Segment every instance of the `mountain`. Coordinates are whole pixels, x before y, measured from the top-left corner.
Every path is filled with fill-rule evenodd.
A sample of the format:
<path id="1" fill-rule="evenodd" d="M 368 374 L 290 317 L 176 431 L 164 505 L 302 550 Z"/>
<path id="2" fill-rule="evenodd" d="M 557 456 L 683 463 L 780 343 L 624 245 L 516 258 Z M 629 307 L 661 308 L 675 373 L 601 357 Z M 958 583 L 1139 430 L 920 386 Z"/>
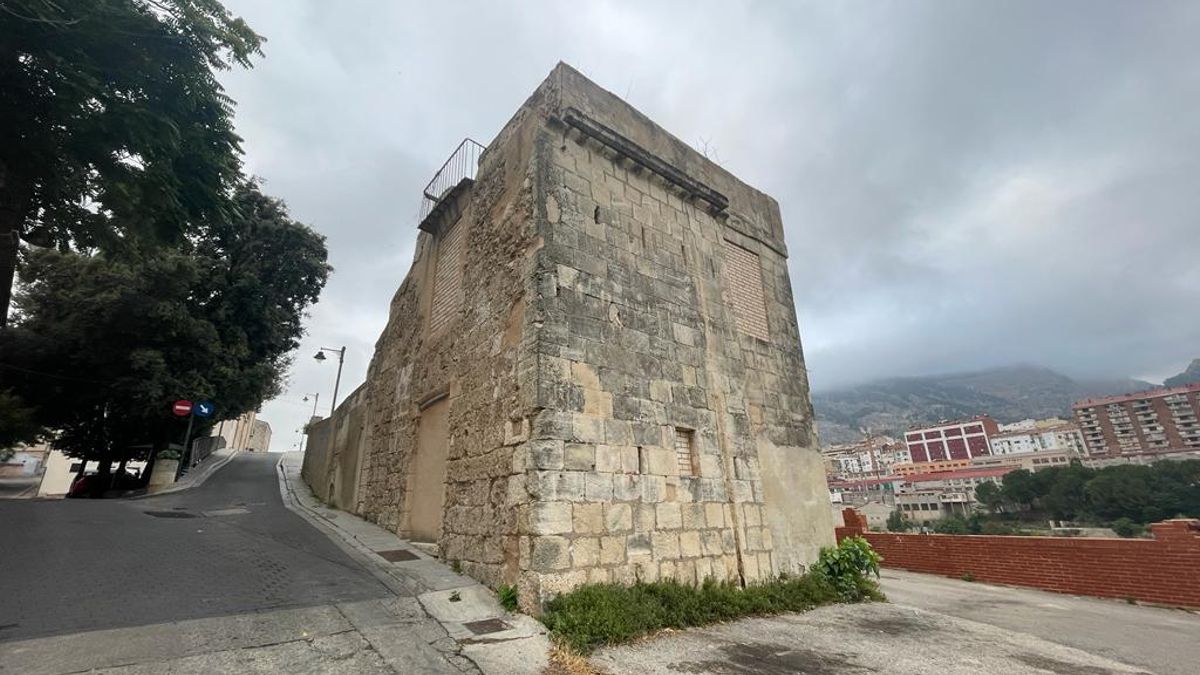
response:
<path id="1" fill-rule="evenodd" d="M 1181 386 L 1198 382 L 1200 382 L 1200 359 L 1194 359 L 1184 371 L 1172 377 L 1168 378 L 1164 381 L 1164 386 L 1171 387 Z"/>
<path id="2" fill-rule="evenodd" d="M 1152 388 L 1154 384 L 1133 379 L 1078 381 L 1046 368 L 1024 365 L 1018 365 L 968 373 L 918 377 L 890 378 L 840 390 L 813 393 L 813 400 L 820 438 L 823 444 L 847 442 L 861 438 L 860 429 L 868 428 L 875 432 L 899 437 L 913 424 L 926 424 L 987 413 L 1000 422 L 1011 422 L 1027 418 L 1070 417 L 1072 403 L 1083 398 L 1124 393 Z"/>

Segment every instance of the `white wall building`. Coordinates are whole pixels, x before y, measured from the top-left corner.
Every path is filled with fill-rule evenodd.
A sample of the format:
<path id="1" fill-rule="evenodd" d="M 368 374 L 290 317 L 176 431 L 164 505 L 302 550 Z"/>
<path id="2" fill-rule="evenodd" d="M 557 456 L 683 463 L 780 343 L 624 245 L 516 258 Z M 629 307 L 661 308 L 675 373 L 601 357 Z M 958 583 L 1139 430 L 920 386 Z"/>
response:
<path id="1" fill-rule="evenodd" d="M 1061 423 L 1057 426 L 1044 426 L 1022 431 L 1003 432 L 992 437 L 990 441 L 993 455 L 1007 455 L 1044 452 L 1068 452 L 1083 455 L 1085 451 L 1082 435 L 1077 427 L 1069 423 Z"/>

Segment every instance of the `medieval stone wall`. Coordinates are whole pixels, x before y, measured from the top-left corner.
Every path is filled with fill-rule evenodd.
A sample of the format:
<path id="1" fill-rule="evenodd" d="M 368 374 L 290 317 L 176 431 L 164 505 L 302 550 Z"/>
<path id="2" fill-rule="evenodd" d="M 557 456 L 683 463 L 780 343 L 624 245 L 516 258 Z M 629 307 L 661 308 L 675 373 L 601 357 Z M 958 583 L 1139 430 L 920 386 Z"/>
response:
<path id="1" fill-rule="evenodd" d="M 442 556 L 488 584 L 518 583 L 524 607 L 534 608 L 549 595 L 586 581 L 627 581 L 671 577 L 691 582 L 711 577 L 748 582 L 802 569 L 833 536 L 799 340 L 778 208 L 771 198 L 746 185 L 561 63 L 483 153 L 473 187 L 460 195 L 454 218 L 421 233 L 412 269 L 396 294 L 367 378 L 366 446 L 357 512 L 405 536 L 412 517 L 414 463 L 422 414 L 434 400 L 448 405 L 448 438 L 443 515 L 436 539 Z M 448 303 L 445 291 L 462 291 Z"/>
<path id="2" fill-rule="evenodd" d="M 779 231 L 777 211 L 713 215 L 705 205 L 689 202 L 665 179 L 550 119 L 537 138 L 544 188 L 539 192 L 545 247 L 538 253 L 542 292 L 536 303 L 543 324 L 537 335 L 539 416 L 535 419 L 527 475 L 529 516 L 522 543 L 523 592 L 539 598 L 586 581 L 628 581 L 670 577 L 692 582 L 709 578 L 753 581 L 784 571 L 799 571 L 833 535 L 815 442 L 786 265 L 779 243 L 757 239 L 728 226 L 731 218 L 760 223 L 757 233 Z M 748 316 L 738 310 L 738 289 L 758 288 Z M 693 459 L 682 462 L 676 435 L 689 436 Z M 780 475 L 762 480 L 764 450 Z M 773 201 L 757 198 L 730 207 L 771 208 Z M 771 519 L 803 521 L 801 526 L 772 527 Z M 780 553 L 774 539 L 779 531 L 791 549 Z M 741 265 L 729 265 L 731 247 Z"/>

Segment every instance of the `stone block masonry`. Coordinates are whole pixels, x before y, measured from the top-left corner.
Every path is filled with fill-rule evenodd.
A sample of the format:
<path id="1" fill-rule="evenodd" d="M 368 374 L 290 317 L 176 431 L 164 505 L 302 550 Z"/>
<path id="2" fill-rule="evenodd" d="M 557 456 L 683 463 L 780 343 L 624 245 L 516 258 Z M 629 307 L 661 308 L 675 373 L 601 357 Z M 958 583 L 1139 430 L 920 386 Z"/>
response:
<path id="1" fill-rule="evenodd" d="M 958 578 L 969 573 L 977 581 L 1036 588 L 1054 592 L 1133 600 L 1180 607 L 1200 607 L 1200 520 L 1174 519 L 1151 525 L 1154 539 L 1103 539 L 1099 538 L 900 534 L 868 532 L 865 517 L 852 508 L 843 511 L 846 526 L 837 528 L 837 537 L 864 536 L 883 558 L 883 566 Z"/>
<path id="2" fill-rule="evenodd" d="M 578 584 L 673 578 L 695 583 L 711 577 L 749 583 L 784 572 L 799 573 L 833 537 L 826 486 L 816 441 L 778 207 L 771 198 L 749 187 L 568 66 L 559 64 L 483 153 L 473 182 L 445 197 L 461 202 L 434 213 L 448 222 L 423 222 L 412 269 L 396 295 L 367 378 L 364 453 L 357 496 L 355 511 L 406 537 L 430 532 L 442 555 L 487 584 L 516 583 L 526 609 Z"/>

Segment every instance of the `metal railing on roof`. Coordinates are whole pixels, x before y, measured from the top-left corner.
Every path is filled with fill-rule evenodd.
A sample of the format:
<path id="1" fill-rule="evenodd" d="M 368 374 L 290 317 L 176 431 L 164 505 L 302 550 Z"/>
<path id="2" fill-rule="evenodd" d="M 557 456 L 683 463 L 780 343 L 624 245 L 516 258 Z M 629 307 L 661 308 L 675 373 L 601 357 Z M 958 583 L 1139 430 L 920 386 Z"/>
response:
<path id="1" fill-rule="evenodd" d="M 470 138 L 465 138 L 436 173 L 424 189 L 418 219 L 419 223 L 424 221 L 431 212 L 445 196 L 465 179 L 474 179 L 480 157 L 484 149 L 482 145 Z"/>

